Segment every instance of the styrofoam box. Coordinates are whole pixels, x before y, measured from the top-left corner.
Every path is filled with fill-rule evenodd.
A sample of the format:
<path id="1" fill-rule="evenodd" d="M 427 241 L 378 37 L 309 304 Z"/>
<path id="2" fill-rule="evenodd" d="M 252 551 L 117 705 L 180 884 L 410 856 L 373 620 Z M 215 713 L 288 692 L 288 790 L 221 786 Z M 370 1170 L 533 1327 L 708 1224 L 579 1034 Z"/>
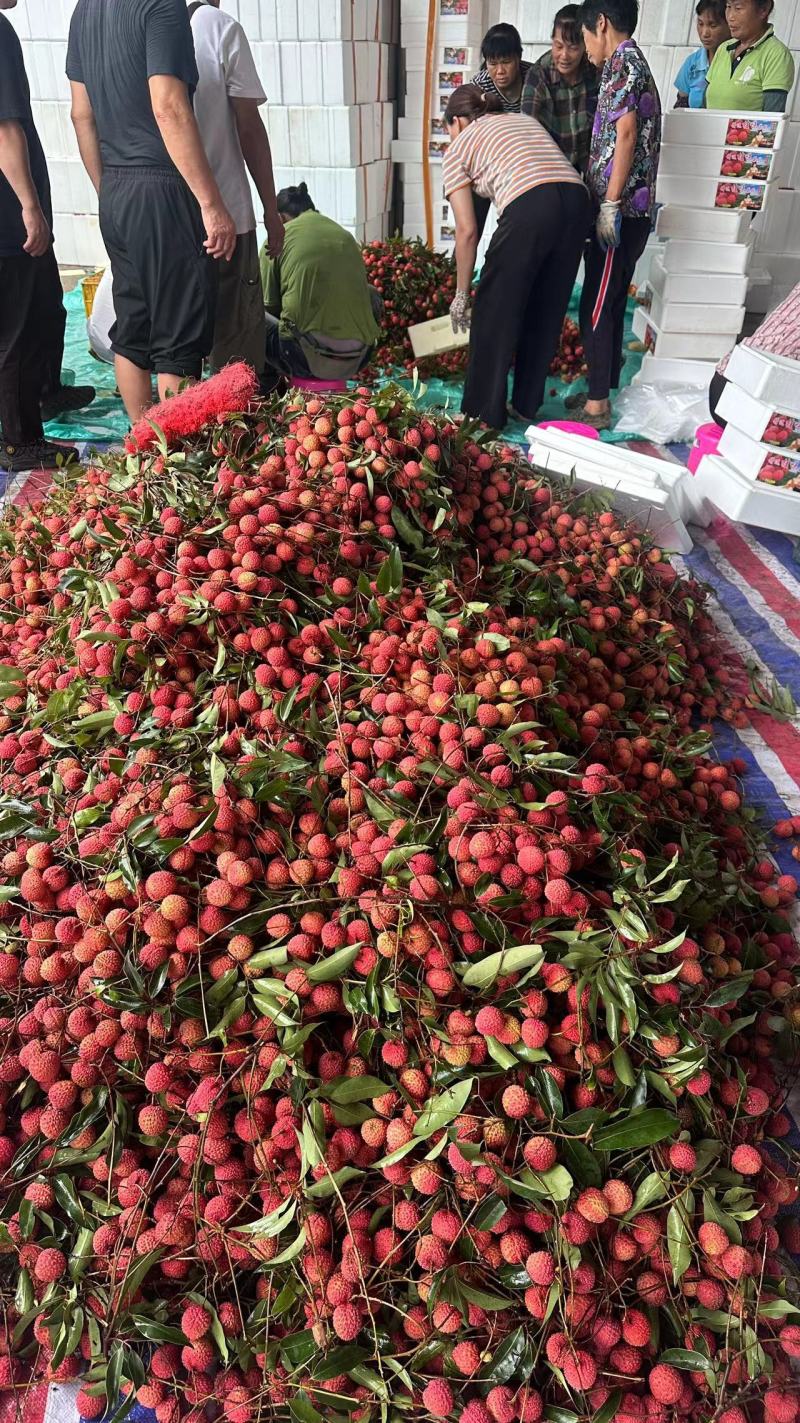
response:
<path id="1" fill-rule="evenodd" d="M 660 359 L 650 354 L 646 354 L 638 372 L 634 375 L 632 384 L 640 384 L 658 386 L 678 385 L 683 386 L 697 386 L 700 390 L 709 387 L 717 368 L 714 362 L 705 362 L 698 360 Z"/>
<path id="2" fill-rule="evenodd" d="M 741 182 L 718 178 L 695 177 L 660 174 L 657 183 L 657 199 L 662 204 L 681 203 L 693 207 L 712 209 L 720 207 L 727 211 L 737 211 L 758 212 L 766 210 L 774 185 L 764 182 Z M 735 195 L 735 202 L 728 204 L 720 201 L 723 188 L 727 193 Z"/>
<path id="3" fill-rule="evenodd" d="M 666 241 L 657 254 L 666 273 L 690 273 L 740 275 L 747 273 L 752 259 L 754 248 L 752 237 L 747 242 L 733 243 L 689 240 L 675 237 Z"/>
<path id="4" fill-rule="evenodd" d="M 738 275 L 666 272 L 657 253 L 651 263 L 649 278 L 650 287 L 663 303 L 691 303 L 706 304 L 715 308 L 717 304 L 744 305 L 748 288 L 748 278 L 746 274 Z M 710 326 L 715 326 L 713 310 L 708 313 L 707 321 Z"/>
<path id="5" fill-rule="evenodd" d="M 453 350 L 469 344 L 469 332 L 461 330 L 455 333 L 449 314 L 408 327 L 408 334 L 415 357 L 419 358 Z"/>
<path id="6" fill-rule="evenodd" d="M 707 306 L 693 302 L 678 302 L 665 300 L 654 292 L 649 313 L 653 323 L 663 332 L 701 333 L 712 332 L 737 336 L 743 325 L 745 310 L 744 303 Z"/>
<path id="7" fill-rule="evenodd" d="M 800 534 L 800 492 L 780 489 L 744 476 L 724 459 L 716 455 L 707 455 L 701 460 L 695 478 L 695 488 L 698 496 L 732 520 L 791 534 Z"/>
<path id="8" fill-rule="evenodd" d="M 800 389 L 800 363 L 784 357 L 768 354 L 743 343 L 735 349 L 726 371 L 727 378 L 759 399 L 769 403 L 776 409 L 793 410 L 797 404 L 797 396 Z"/>
<path id="9" fill-rule="evenodd" d="M 691 334 L 684 332 L 662 332 L 645 310 L 641 307 L 633 316 L 633 330 L 649 351 L 659 359 L 718 361 L 732 350 L 736 340 L 735 334 L 708 332 Z"/>
<path id="10" fill-rule="evenodd" d="M 742 143 L 734 146 L 780 148 L 786 126 L 784 116 L 758 113 L 741 113 L 709 110 L 673 109 L 663 115 L 662 137 L 665 144 L 733 146 L 736 135 L 741 133 Z M 753 138 L 757 131 L 766 141 L 758 142 Z"/>
<path id="11" fill-rule="evenodd" d="M 679 201 L 659 209 L 656 225 L 656 234 L 663 238 L 679 238 L 702 242 L 729 242 L 733 244 L 742 244 L 751 232 L 753 223 L 753 214 L 748 211 L 721 209 L 700 210 L 685 202 Z"/>
<path id="12" fill-rule="evenodd" d="M 752 438 L 733 425 L 728 423 L 719 442 L 720 454 L 745 476 L 755 479 L 772 471 L 778 478 L 800 478 L 800 450 L 789 452 L 780 451 Z"/>
<path id="13" fill-rule="evenodd" d="M 771 404 L 759 400 L 729 381 L 718 403 L 718 411 L 729 424 L 766 447 L 782 450 L 796 457 L 800 454 L 800 389 L 795 411 L 776 410 Z"/>
<path id="14" fill-rule="evenodd" d="M 659 170 L 660 175 L 684 175 L 694 177 L 713 177 L 745 181 L 770 181 L 777 177 L 774 161 L 776 156 L 773 150 L 734 148 L 718 146 L 663 144 L 660 155 Z M 730 171 L 737 164 L 736 171 Z"/>

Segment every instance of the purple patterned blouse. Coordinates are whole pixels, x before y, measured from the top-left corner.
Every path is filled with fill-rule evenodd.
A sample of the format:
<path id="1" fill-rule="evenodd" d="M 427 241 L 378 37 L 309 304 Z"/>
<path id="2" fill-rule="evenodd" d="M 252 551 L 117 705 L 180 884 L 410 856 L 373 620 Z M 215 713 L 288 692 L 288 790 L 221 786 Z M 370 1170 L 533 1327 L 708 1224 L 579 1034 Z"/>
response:
<path id="1" fill-rule="evenodd" d="M 612 169 L 617 136 L 616 125 L 621 116 L 633 110 L 637 116 L 637 138 L 632 168 L 621 199 L 621 213 L 626 217 L 650 216 L 655 204 L 655 192 L 661 141 L 661 105 L 657 87 L 647 61 L 633 39 L 623 42 L 606 62 L 602 71 L 597 109 L 593 128 L 587 182 L 590 192 L 598 204 L 604 200 Z"/>

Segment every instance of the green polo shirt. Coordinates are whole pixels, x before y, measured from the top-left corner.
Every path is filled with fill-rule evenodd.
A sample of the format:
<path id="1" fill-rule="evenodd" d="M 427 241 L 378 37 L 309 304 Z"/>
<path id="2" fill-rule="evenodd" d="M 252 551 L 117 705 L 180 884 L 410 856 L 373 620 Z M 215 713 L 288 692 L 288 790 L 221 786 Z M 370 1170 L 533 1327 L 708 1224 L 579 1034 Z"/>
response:
<path id="1" fill-rule="evenodd" d="M 734 67 L 733 58 L 737 45 L 735 40 L 720 46 L 708 70 L 706 98 L 706 107 L 711 110 L 744 111 L 762 111 L 765 91 L 789 92 L 794 82 L 794 63 L 791 52 L 774 34 L 773 28 L 769 27 L 766 34 L 755 44 L 748 49 Z"/>
<path id="2" fill-rule="evenodd" d="M 367 276 L 360 248 L 354 238 L 331 219 L 313 210 L 287 223 L 283 250 L 279 259 L 270 259 L 264 247 L 261 254 L 261 271 L 265 305 L 272 315 L 279 317 L 283 336 L 313 333 L 331 338 L 358 341 L 369 347 L 376 341 L 379 333 L 373 313 Z"/>

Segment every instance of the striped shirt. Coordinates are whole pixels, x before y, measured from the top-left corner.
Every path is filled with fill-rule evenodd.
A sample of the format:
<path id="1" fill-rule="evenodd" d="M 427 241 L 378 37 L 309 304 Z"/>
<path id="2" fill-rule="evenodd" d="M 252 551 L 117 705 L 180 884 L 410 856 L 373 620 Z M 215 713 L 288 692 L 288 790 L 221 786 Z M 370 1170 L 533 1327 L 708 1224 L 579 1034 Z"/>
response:
<path id="1" fill-rule="evenodd" d="M 789 294 L 764 320 L 752 335 L 744 340 L 741 344 L 769 354 L 776 355 L 800 362 L 800 283 L 798 283 Z M 718 370 L 720 374 L 724 374 L 730 359 L 730 353 L 720 363 Z"/>
<path id="2" fill-rule="evenodd" d="M 520 89 L 515 99 L 508 98 L 495 84 L 487 68 L 483 68 L 472 78 L 471 83 L 480 88 L 483 92 L 495 95 L 501 99 L 505 112 L 521 113 L 522 91 L 532 66 L 529 61 L 520 60 Z"/>
<path id="3" fill-rule="evenodd" d="M 470 186 L 478 196 L 492 200 L 500 215 L 516 198 L 539 186 L 552 183 L 581 184 L 581 179 L 555 142 L 538 121 L 526 115 L 504 114 L 489 114 L 468 124 L 449 146 L 444 156 L 443 169 L 444 190 L 447 197 L 459 189 Z"/>

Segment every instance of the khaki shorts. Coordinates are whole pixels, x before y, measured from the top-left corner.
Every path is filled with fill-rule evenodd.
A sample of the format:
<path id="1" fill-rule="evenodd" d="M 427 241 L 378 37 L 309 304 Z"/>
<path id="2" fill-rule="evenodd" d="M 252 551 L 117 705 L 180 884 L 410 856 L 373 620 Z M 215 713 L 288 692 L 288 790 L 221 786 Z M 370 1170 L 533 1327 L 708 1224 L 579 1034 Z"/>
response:
<path id="1" fill-rule="evenodd" d="M 234 254 L 230 262 L 218 261 L 219 284 L 213 346 L 209 359 L 211 372 L 215 373 L 231 361 L 247 361 L 261 377 L 265 364 L 265 326 L 263 298 L 256 233 L 252 232 L 238 236 Z"/>

